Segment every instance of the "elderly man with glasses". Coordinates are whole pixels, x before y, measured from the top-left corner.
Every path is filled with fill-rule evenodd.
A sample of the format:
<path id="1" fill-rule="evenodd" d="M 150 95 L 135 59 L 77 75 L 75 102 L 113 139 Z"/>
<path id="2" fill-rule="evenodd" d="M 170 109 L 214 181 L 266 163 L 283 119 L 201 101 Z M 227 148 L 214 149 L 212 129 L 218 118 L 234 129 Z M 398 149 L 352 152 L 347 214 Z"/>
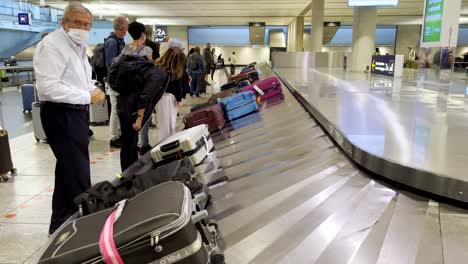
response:
<path id="1" fill-rule="evenodd" d="M 34 67 L 37 81 L 36 85 L 39 98 L 41 102 L 41 119 L 48 142 L 56 158 L 55 185 L 52 202 L 52 214 L 49 235 L 54 232 L 78 209 L 74 202 L 75 197 L 85 191 L 91 186 L 90 173 L 90 163 L 88 147 L 89 143 L 88 133 L 89 123 L 89 104 L 101 102 L 105 99 L 105 94 L 92 83 L 91 78 L 92 70 L 86 54 L 86 45 L 92 25 L 92 13 L 78 2 L 72 2 L 65 9 L 60 28 L 43 39 L 38 46 L 34 55 Z"/>

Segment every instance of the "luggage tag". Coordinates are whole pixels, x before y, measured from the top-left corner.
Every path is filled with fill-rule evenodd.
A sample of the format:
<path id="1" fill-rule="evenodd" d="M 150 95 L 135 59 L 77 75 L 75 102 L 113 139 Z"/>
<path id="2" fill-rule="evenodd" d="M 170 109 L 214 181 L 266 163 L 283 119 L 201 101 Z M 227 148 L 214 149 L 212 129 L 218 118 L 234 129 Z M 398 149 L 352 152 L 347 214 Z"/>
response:
<path id="1" fill-rule="evenodd" d="M 208 148 L 208 141 L 206 136 L 204 135 L 203 134 L 203 138 L 205 145 L 205 147 L 207 151 L 207 155 L 209 158 L 212 154 Z"/>
<path id="2" fill-rule="evenodd" d="M 259 96 L 263 96 L 265 94 L 264 91 L 261 90 L 257 85 L 253 85 L 253 88 L 261 95 Z"/>

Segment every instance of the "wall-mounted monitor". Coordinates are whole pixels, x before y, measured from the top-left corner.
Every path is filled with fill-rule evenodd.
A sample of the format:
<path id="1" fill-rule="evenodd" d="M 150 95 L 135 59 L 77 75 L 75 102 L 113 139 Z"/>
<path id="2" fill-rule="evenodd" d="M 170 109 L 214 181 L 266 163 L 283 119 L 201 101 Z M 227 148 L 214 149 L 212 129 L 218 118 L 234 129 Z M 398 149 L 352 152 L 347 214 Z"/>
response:
<path id="1" fill-rule="evenodd" d="M 348 6 L 351 7 L 365 7 L 384 6 L 397 6 L 399 1 L 400 0 L 348 0 Z"/>

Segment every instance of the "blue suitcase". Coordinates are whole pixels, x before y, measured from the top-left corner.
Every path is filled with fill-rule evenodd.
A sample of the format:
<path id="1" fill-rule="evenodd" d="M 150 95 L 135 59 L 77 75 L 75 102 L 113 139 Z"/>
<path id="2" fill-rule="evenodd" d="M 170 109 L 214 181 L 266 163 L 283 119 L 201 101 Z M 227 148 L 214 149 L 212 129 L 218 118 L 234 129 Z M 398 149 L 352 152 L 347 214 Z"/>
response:
<path id="1" fill-rule="evenodd" d="M 35 95 L 34 94 L 34 84 L 24 84 L 21 86 L 23 105 L 23 113 L 25 113 L 27 111 L 31 112 L 32 110 L 32 105 L 35 100 L 34 99 Z"/>
<path id="2" fill-rule="evenodd" d="M 224 111 L 226 115 L 227 120 L 233 120 L 251 113 L 258 111 L 258 106 L 256 100 L 256 96 L 250 91 L 246 91 L 248 92 L 243 92 L 224 98 L 219 101 L 222 106 Z"/>

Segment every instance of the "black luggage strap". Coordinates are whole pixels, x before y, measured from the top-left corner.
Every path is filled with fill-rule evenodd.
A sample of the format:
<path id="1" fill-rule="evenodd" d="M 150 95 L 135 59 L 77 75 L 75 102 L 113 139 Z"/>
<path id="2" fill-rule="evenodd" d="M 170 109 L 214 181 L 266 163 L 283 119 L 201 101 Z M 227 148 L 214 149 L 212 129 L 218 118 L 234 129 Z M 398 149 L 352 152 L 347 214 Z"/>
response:
<path id="1" fill-rule="evenodd" d="M 207 156 L 211 155 L 210 150 L 209 148 L 208 150 L 208 142 L 211 138 L 210 134 L 209 136 L 204 136 L 199 140 L 196 143 L 196 147 L 193 149 L 189 151 L 184 152 L 180 150 L 176 152 L 166 155 L 162 156 L 164 163 L 167 163 L 181 159 L 185 157 L 191 156 L 198 152 L 203 146 L 205 146 L 207 150 Z"/>

